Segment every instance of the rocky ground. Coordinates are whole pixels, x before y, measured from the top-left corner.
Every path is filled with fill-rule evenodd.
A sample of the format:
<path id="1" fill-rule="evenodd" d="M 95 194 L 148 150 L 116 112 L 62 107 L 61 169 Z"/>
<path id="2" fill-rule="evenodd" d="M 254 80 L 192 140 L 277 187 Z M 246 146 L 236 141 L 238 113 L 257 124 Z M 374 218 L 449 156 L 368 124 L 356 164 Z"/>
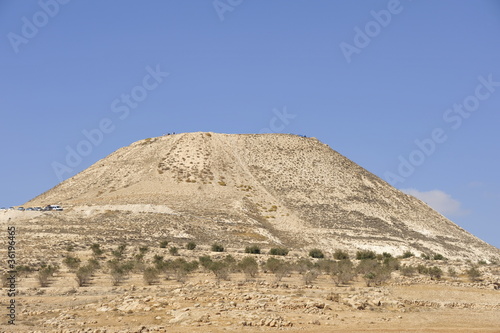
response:
<path id="1" fill-rule="evenodd" d="M 445 273 L 452 266 L 459 274 L 455 277 L 444 276 L 438 280 L 419 274 L 410 277 L 402 276 L 400 271 L 393 271 L 390 280 L 378 286 L 367 287 L 364 279 L 360 275 L 351 283 L 336 287 L 329 275 L 323 274 L 307 286 L 301 274 L 292 271 L 279 282 L 275 282 L 275 276 L 261 269 L 258 276 L 250 279 L 238 271 L 229 275 L 230 280 L 217 280 L 213 274 L 200 267 L 183 283 L 161 277 L 157 283 L 149 285 L 144 282 L 142 273 L 132 273 L 115 287 L 106 268 L 98 269 L 87 285 L 79 288 L 74 273 L 62 264 L 62 259 L 70 254 L 83 260 L 92 256 L 89 250 L 65 252 L 60 258 L 60 269 L 50 277 L 48 287 L 40 287 L 36 272 L 21 275 L 17 285 L 15 329 L 7 324 L 4 315 L 0 332 L 225 332 L 229 331 L 256 332 L 283 330 L 293 332 L 399 332 L 403 331 L 462 332 L 498 332 L 500 325 L 500 292 L 496 283 L 500 282 L 500 266 L 484 265 L 479 267 L 482 274 L 480 281 L 472 282 L 462 273 L 468 263 L 456 261 L 432 261 L 415 258 L 401 259 L 402 265 L 439 265 Z M 224 257 L 228 253 L 214 253 L 200 247 L 192 251 L 181 250 L 180 256 L 189 260 L 204 255 Z M 146 261 L 155 253 L 161 253 L 168 257 L 167 249 L 149 249 Z M 270 255 L 252 255 L 260 262 L 264 262 Z M 230 253 L 238 260 L 249 254 L 237 252 Z M 7 299 L 2 296 L 2 308 L 6 315 Z M 299 254 L 288 254 L 288 261 L 297 260 Z M 5 296 L 9 288 L 2 288 L 1 293 Z"/>

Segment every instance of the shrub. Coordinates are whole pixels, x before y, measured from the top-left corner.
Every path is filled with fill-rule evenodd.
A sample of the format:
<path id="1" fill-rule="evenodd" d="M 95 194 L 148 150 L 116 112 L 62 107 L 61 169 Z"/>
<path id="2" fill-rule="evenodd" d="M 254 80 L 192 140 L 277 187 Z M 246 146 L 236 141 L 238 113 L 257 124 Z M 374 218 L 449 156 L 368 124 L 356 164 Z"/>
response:
<path id="1" fill-rule="evenodd" d="M 480 280 L 481 278 L 481 272 L 474 266 L 467 270 L 466 269 L 466 273 L 471 281 L 475 282 Z"/>
<path id="2" fill-rule="evenodd" d="M 478 263 L 480 265 L 487 265 L 487 262 L 484 260 L 479 260 Z"/>
<path id="3" fill-rule="evenodd" d="M 439 280 L 442 276 L 443 272 L 442 271 L 439 267 L 435 266 L 432 267 L 428 269 L 428 273 L 431 278 L 431 279 L 435 280 Z"/>
<path id="4" fill-rule="evenodd" d="M 15 269 L 19 275 L 20 276 L 22 276 L 26 277 L 31 273 L 32 273 L 34 269 L 31 267 L 27 265 L 19 265 L 18 267 L 17 265 Z"/>
<path id="5" fill-rule="evenodd" d="M 91 249 L 94 256 L 97 257 L 101 256 L 104 252 L 100 247 L 100 244 L 95 243 L 91 245 Z"/>
<path id="6" fill-rule="evenodd" d="M 402 255 L 401 257 L 404 259 L 408 258 L 413 257 L 415 256 L 413 252 L 409 251 L 405 251 Z"/>
<path id="7" fill-rule="evenodd" d="M 199 266 L 199 262 L 195 260 L 188 263 L 185 259 L 179 258 L 177 259 L 171 263 L 171 266 L 175 274 L 175 279 L 179 282 L 180 282 L 184 283 L 187 279 L 189 274 L 196 270 Z"/>
<path id="8" fill-rule="evenodd" d="M 370 250 L 361 250 L 356 252 L 356 259 L 359 260 L 373 260 L 377 258 L 377 256 L 375 252 Z"/>
<path id="9" fill-rule="evenodd" d="M 416 269 L 412 266 L 406 266 L 406 265 L 400 268 L 401 275 L 408 277 L 412 277 L 415 273 Z"/>
<path id="10" fill-rule="evenodd" d="M 390 257 L 386 257 L 383 261 L 383 263 L 384 267 L 385 267 L 391 271 L 398 270 L 400 269 L 400 263 L 398 259 Z"/>
<path id="11" fill-rule="evenodd" d="M 209 265 L 209 269 L 215 276 L 218 281 L 223 280 L 229 280 L 230 269 L 230 265 L 226 262 L 222 261 L 214 261 Z"/>
<path id="12" fill-rule="evenodd" d="M 430 258 L 431 257 L 427 254 L 423 253 L 421 253 L 420 257 L 425 260 L 429 260 Z"/>
<path id="13" fill-rule="evenodd" d="M 434 260 L 446 260 L 446 258 L 441 254 L 434 254 L 432 258 Z"/>
<path id="14" fill-rule="evenodd" d="M 79 258 L 73 257 L 68 255 L 63 261 L 64 266 L 65 265 L 72 271 L 76 270 L 80 265 L 81 260 Z"/>
<path id="15" fill-rule="evenodd" d="M 269 254 L 272 255 L 286 256 L 289 252 L 289 250 L 285 248 L 277 247 L 279 248 L 271 248 Z"/>
<path id="16" fill-rule="evenodd" d="M 173 256 L 177 256 L 179 255 L 178 250 L 178 248 L 174 246 L 173 246 L 169 248 L 169 253 Z"/>
<path id="17" fill-rule="evenodd" d="M 456 279 L 458 275 L 454 268 L 453 267 L 449 267 L 448 270 L 448 274 L 451 278 Z"/>
<path id="18" fill-rule="evenodd" d="M 391 258 L 393 257 L 392 254 L 391 254 L 387 252 L 383 252 L 382 255 L 383 258 Z"/>
<path id="19" fill-rule="evenodd" d="M 166 248 L 169 242 L 167 240 L 163 240 L 161 241 L 160 242 L 159 247 L 162 248 Z"/>
<path id="20" fill-rule="evenodd" d="M 224 250 L 225 250 L 223 246 L 217 243 L 213 243 L 215 244 L 212 244 L 211 249 L 214 252 L 224 252 Z"/>
<path id="21" fill-rule="evenodd" d="M 245 249 L 245 253 L 252 254 L 259 254 L 261 253 L 261 249 L 257 245 L 253 245 L 251 246 L 247 246 Z"/>
<path id="22" fill-rule="evenodd" d="M 333 255 L 334 259 L 339 260 L 345 260 L 349 259 L 349 254 L 345 251 L 338 249 L 336 249 Z"/>
<path id="23" fill-rule="evenodd" d="M 195 242 L 188 242 L 186 245 L 186 249 L 189 250 L 194 250 L 196 247 L 197 246 Z"/>
<path id="24" fill-rule="evenodd" d="M 139 252 L 141 255 L 145 255 L 149 250 L 149 247 L 145 246 L 141 246 L 143 247 L 139 247 Z"/>
<path id="25" fill-rule="evenodd" d="M 125 280 L 129 273 L 133 268 L 134 266 L 132 262 L 128 262 L 122 263 L 118 260 L 116 259 L 112 259 L 114 260 L 109 260 L 107 263 L 112 280 L 113 287 L 118 285 L 124 280 Z"/>
<path id="26" fill-rule="evenodd" d="M 417 267 L 417 270 L 419 274 L 428 274 L 429 269 L 425 266 L 421 264 L 420 263 Z"/>
<path id="27" fill-rule="evenodd" d="M 309 255 L 310 257 L 319 259 L 324 258 L 324 255 L 322 251 L 318 249 L 314 248 L 316 249 L 312 249 L 309 251 Z"/>
<path id="28" fill-rule="evenodd" d="M 148 285 L 152 285 L 153 284 L 158 283 L 158 278 L 159 274 L 158 270 L 154 267 L 148 267 L 144 270 L 143 274 L 143 278 L 144 282 Z"/>
<path id="29" fill-rule="evenodd" d="M 259 268 L 258 270 L 258 264 L 254 258 L 252 257 L 245 257 L 238 263 L 238 267 L 245 275 L 247 279 L 254 278 L 258 275 Z"/>
<path id="30" fill-rule="evenodd" d="M 124 244 L 122 244 L 118 246 L 116 250 L 112 250 L 112 255 L 117 259 L 121 259 L 123 256 L 124 252 L 126 248 L 126 245 Z"/>
<path id="31" fill-rule="evenodd" d="M 344 259 L 334 263 L 332 270 L 330 271 L 330 275 L 333 280 L 338 287 L 341 284 L 346 284 L 353 280 L 355 276 L 353 264 L 349 259 Z"/>
<path id="32" fill-rule="evenodd" d="M 209 269 L 210 264 L 213 262 L 210 256 L 200 256 L 199 259 L 200 264 L 204 267 L 204 268 Z"/>

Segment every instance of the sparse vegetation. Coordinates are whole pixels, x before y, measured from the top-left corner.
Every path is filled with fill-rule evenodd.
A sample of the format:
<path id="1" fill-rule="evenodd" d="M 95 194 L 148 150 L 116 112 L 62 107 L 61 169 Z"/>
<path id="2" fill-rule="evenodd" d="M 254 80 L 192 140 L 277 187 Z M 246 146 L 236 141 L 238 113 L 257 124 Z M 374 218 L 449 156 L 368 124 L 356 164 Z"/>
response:
<path id="1" fill-rule="evenodd" d="M 251 245 L 253 246 L 247 246 L 245 249 L 245 253 L 254 254 L 260 254 L 261 252 L 261 251 L 260 247 L 256 245 Z"/>
<path id="2" fill-rule="evenodd" d="M 159 274 L 158 270 L 154 267 L 148 267 L 144 270 L 143 274 L 143 278 L 144 282 L 148 285 L 150 285 L 158 283 L 159 279 Z"/>
<path id="3" fill-rule="evenodd" d="M 215 244 L 212 244 L 211 249 L 213 252 L 224 252 L 225 250 L 223 246 L 217 243 L 213 243 Z"/>
<path id="4" fill-rule="evenodd" d="M 276 248 L 271 248 L 269 252 L 270 256 L 271 255 L 285 256 L 288 255 L 289 251 L 288 249 L 280 247 Z"/>
<path id="5" fill-rule="evenodd" d="M 348 259 L 342 259 L 341 261 L 335 262 L 329 274 L 337 286 L 343 284 L 347 284 L 354 279 L 355 275 L 353 263 Z"/>
<path id="6" fill-rule="evenodd" d="M 409 257 L 413 257 L 416 255 L 413 252 L 409 251 L 405 251 L 402 255 L 401 257 L 404 259 L 411 258 Z"/>
<path id="7" fill-rule="evenodd" d="M 374 251 L 368 250 L 361 250 L 356 252 L 356 259 L 359 260 L 367 260 L 376 259 L 377 257 L 376 253 Z"/>
<path id="8" fill-rule="evenodd" d="M 274 258 L 269 258 L 264 265 L 265 269 L 269 271 L 275 275 L 276 280 L 274 281 L 279 282 L 280 282 L 284 276 L 285 276 L 290 273 L 291 269 L 291 265 L 286 262 L 283 260 L 278 259 Z"/>
<path id="9" fill-rule="evenodd" d="M 345 260 L 349 259 L 349 254 L 345 251 L 338 249 L 336 249 L 333 255 L 333 258 L 337 260 Z"/>
<path id="10" fill-rule="evenodd" d="M 414 276 L 414 275 L 416 271 L 415 267 L 411 266 L 406 266 L 406 265 L 402 267 L 401 266 L 400 271 L 403 276 L 410 277 Z"/>
<path id="11" fill-rule="evenodd" d="M 466 273 L 471 282 L 476 282 L 481 280 L 481 275 L 482 275 L 478 268 L 474 266 L 473 266 L 467 270 L 466 269 Z"/>
<path id="12" fill-rule="evenodd" d="M 81 260 L 79 258 L 68 255 L 63 261 L 63 264 L 68 267 L 69 270 L 71 271 L 75 271 L 80 265 Z"/>
<path id="13" fill-rule="evenodd" d="M 179 255 L 178 248 L 174 246 L 173 246 L 169 248 L 169 253 L 173 256 L 177 256 Z"/>
<path id="14" fill-rule="evenodd" d="M 311 249 L 309 252 L 309 256 L 313 258 L 320 259 L 324 258 L 325 257 L 323 252 L 319 249 L 315 248 L 316 249 Z"/>
<path id="15" fill-rule="evenodd" d="M 101 249 L 100 244 L 95 243 L 91 245 L 91 249 L 94 257 L 99 257 L 105 252 Z"/>
<path id="16" fill-rule="evenodd" d="M 435 260 L 446 260 L 446 258 L 441 254 L 433 254 L 432 259 Z"/>
<path id="17" fill-rule="evenodd" d="M 442 269 L 436 266 L 432 266 L 434 267 L 430 267 L 427 272 L 428 272 L 429 276 L 434 280 L 438 280 L 442 278 L 443 273 Z"/>
<path id="18" fill-rule="evenodd" d="M 42 266 L 39 270 L 37 275 L 37 279 L 39 283 L 40 287 L 46 287 L 50 284 L 50 279 L 53 275 L 55 273 L 60 269 L 57 265 L 42 265 Z"/>
<path id="19" fill-rule="evenodd" d="M 169 242 L 166 240 L 161 240 L 159 244 L 160 249 L 161 248 L 165 248 L 167 247 Z"/>
<path id="20" fill-rule="evenodd" d="M 194 250 L 196 247 L 197 246 L 195 242 L 188 242 L 186 245 L 186 249 L 189 250 Z"/>

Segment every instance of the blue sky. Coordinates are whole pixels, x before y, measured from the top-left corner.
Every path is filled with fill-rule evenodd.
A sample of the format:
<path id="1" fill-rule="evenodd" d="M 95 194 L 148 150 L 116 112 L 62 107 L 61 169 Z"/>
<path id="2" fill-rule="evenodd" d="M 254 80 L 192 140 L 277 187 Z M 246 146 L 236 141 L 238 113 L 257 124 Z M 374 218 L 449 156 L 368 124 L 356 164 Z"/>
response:
<path id="1" fill-rule="evenodd" d="M 420 197 L 462 227 L 499 248 L 500 179 L 499 175 L 500 104 L 500 2 L 492 0 L 463 1 L 457 0 L 345 1 L 317 0 L 117 1 L 46 0 L 36 1 L 3 0 L 0 4 L 0 132 L 2 155 L 0 166 L 0 206 L 20 205 L 120 148 L 138 140 L 171 132 L 209 131 L 231 133 L 287 132 L 316 137 L 355 162 L 399 188 Z"/>

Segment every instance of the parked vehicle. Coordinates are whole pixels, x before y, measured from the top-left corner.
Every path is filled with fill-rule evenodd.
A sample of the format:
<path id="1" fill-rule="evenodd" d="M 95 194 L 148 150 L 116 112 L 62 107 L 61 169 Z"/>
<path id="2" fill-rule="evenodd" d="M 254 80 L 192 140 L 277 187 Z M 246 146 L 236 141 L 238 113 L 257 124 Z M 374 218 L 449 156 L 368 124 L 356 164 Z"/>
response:
<path id="1" fill-rule="evenodd" d="M 59 205 L 49 205 L 47 206 L 46 206 L 44 210 L 47 211 L 63 211 L 63 208 Z"/>
<path id="2" fill-rule="evenodd" d="M 24 210 L 28 211 L 34 211 L 34 208 L 30 207 L 29 207 Z"/>
<path id="3" fill-rule="evenodd" d="M 17 210 L 22 211 L 26 210 L 25 209 L 24 207 L 18 207 Z"/>
<path id="4" fill-rule="evenodd" d="M 37 211 L 41 211 L 44 210 L 40 207 L 35 207 L 34 210 Z"/>

